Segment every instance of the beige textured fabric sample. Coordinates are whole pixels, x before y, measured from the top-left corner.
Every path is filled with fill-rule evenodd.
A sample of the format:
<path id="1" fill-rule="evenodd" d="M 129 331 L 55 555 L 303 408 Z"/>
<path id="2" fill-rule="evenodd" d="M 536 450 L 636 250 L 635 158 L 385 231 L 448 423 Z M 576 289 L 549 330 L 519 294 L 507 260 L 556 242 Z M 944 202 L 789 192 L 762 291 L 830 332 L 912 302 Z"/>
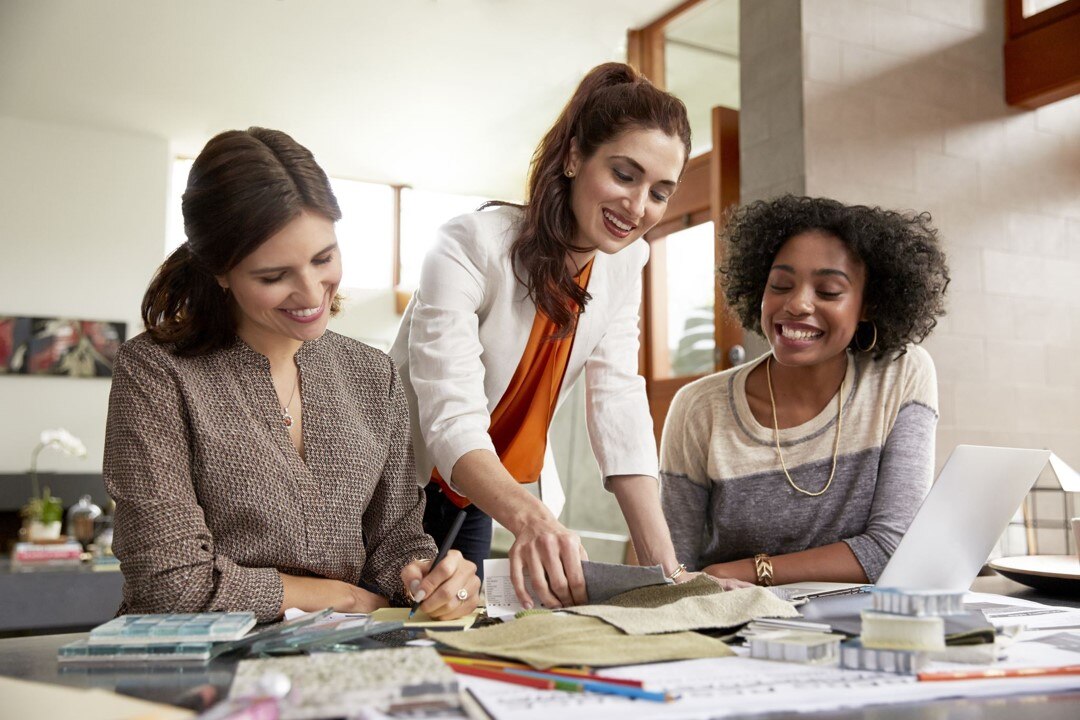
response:
<path id="1" fill-rule="evenodd" d="M 723 592 L 708 578 L 701 577 L 683 585 L 647 587 L 617 596 L 607 604 L 582 606 L 566 609 L 571 613 L 599 618 L 630 635 L 645 635 L 703 629 L 726 628 L 738 626 L 757 618 L 786 618 L 800 616 L 794 606 L 762 587 L 752 587 Z M 708 592 L 711 585 L 716 591 Z"/>
<path id="2" fill-rule="evenodd" d="M 539 612 L 496 626 L 461 632 L 428 632 L 429 636 L 452 648 L 467 652 L 481 653 L 524 662 L 538 669 L 544 669 L 559 665 L 585 665 L 597 667 L 729 656 L 734 653 L 722 642 L 694 632 L 674 633 L 656 636 L 629 635 L 597 618 Z"/>

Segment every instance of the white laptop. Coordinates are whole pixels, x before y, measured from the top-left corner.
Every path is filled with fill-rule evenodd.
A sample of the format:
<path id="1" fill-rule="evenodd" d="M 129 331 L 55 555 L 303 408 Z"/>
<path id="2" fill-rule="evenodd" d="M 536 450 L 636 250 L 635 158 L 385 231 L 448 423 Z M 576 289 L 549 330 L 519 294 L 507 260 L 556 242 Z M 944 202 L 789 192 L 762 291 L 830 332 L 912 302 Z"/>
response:
<path id="1" fill-rule="evenodd" d="M 913 590 L 966 591 L 987 559 L 995 544 L 1050 458 L 1051 451 L 1045 450 L 958 445 L 951 454 L 877 582 L 879 586 Z M 793 598 L 848 593 L 870 586 L 844 583 L 804 582 L 777 586 L 783 596 Z"/>

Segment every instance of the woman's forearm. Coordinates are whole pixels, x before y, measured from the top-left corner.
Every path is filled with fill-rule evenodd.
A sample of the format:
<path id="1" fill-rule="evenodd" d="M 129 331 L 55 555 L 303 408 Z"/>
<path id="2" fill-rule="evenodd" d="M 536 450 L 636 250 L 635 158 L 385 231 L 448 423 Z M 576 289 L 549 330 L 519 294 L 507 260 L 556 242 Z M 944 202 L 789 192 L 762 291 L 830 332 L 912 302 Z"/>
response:
<path id="1" fill-rule="evenodd" d="M 643 565 L 662 565 L 665 573 L 670 575 L 678 566 L 678 562 L 664 515 L 661 507 L 658 482 L 655 478 L 642 475 L 621 475 L 608 478 L 609 486 L 615 495 L 628 526 L 639 563 Z"/>
<path id="2" fill-rule="evenodd" d="M 828 545 L 794 553 L 769 557 L 773 570 L 773 585 L 807 581 L 865 583 L 869 580 L 863 568 L 846 542 L 837 542 Z M 719 578 L 733 578 L 753 583 L 758 582 L 754 558 L 747 558 L 737 561 L 713 564 L 704 568 L 705 572 Z"/>
<path id="3" fill-rule="evenodd" d="M 284 592 L 279 615 L 283 615 L 286 609 L 295 608 L 310 612 L 330 607 L 339 612 L 361 613 L 388 606 L 389 602 L 386 598 L 345 582 L 324 578 L 294 576 L 279 572 Z"/>
<path id="4" fill-rule="evenodd" d="M 452 481 L 469 500 L 517 537 L 524 529 L 537 524 L 557 523 L 557 519 L 546 506 L 513 478 L 495 454 L 487 450 L 473 450 L 462 456 L 453 466 Z"/>

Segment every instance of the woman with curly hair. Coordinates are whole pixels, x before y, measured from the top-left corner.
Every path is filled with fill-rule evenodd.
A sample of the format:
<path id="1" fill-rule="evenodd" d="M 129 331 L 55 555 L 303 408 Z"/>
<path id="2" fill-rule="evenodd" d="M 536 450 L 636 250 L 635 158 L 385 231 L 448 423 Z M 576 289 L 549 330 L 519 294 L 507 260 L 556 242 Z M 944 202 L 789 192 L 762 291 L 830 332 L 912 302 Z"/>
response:
<path id="1" fill-rule="evenodd" d="M 692 383 L 676 394 L 665 424 L 661 452 L 662 502 L 680 562 L 716 577 L 739 579 L 764 585 L 804 581 L 872 582 L 878 577 L 910 523 L 932 480 L 937 404 L 936 376 L 930 356 L 919 346 L 944 312 L 943 298 L 950 276 L 928 214 L 909 214 L 815 198 L 786 196 L 752 204 L 735 211 L 723 233 L 727 257 L 722 267 L 727 303 L 745 328 L 764 335 L 772 350 L 758 359 Z"/>

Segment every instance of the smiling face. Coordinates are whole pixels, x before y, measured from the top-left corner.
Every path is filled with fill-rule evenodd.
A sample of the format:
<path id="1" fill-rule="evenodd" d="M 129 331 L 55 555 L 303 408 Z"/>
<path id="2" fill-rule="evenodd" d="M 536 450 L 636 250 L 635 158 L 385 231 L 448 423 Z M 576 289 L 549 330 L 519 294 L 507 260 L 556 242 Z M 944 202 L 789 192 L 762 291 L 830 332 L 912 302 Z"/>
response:
<path id="1" fill-rule="evenodd" d="M 761 318 L 762 328 L 778 363 L 789 366 L 809 366 L 829 361 L 844 353 L 864 315 L 863 301 L 866 275 L 865 265 L 843 242 L 834 236 L 816 230 L 793 236 L 780 249 L 774 259 L 761 302 Z"/>
<path id="2" fill-rule="evenodd" d="M 587 159 L 582 158 L 575 144 L 571 150 L 566 169 L 574 174 L 571 191 L 571 204 L 577 227 L 576 246 L 609 254 L 617 253 L 642 236 L 662 218 L 669 198 L 674 192 L 685 163 L 685 149 L 679 139 L 658 129 L 630 129 L 603 144 Z"/>
<path id="3" fill-rule="evenodd" d="M 227 273 L 217 278 L 219 284 L 230 291 L 237 311 L 237 334 L 253 348 L 261 352 L 285 342 L 301 342 L 317 339 L 325 332 L 330 314 L 330 306 L 341 280 L 342 270 L 333 221 L 315 213 L 304 211 L 262 244 Z"/>

